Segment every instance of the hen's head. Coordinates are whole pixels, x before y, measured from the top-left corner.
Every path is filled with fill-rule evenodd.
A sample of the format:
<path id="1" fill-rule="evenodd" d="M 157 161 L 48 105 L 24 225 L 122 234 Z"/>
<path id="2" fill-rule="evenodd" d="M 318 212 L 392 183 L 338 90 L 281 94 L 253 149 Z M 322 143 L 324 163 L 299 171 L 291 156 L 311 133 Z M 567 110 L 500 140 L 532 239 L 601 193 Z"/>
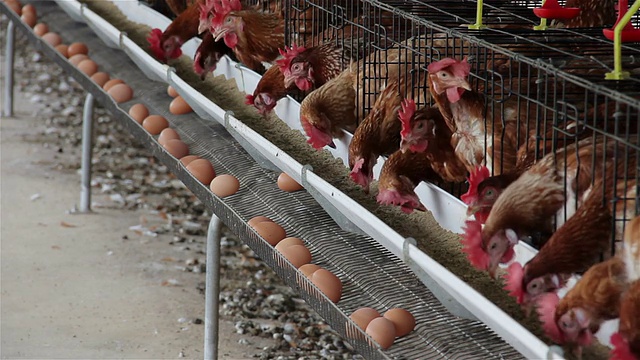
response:
<path id="1" fill-rule="evenodd" d="M 467 179 L 469 184 L 469 188 L 467 192 L 461 196 L 461 200 L 468 205 L 467 214 L 469 216 L 474 215 L 476 220 L 477 220 L 484 224 L 500 192 L 504 189 L 497 186 L 493 183 L 489 169 L 485 166 L 478 166 L 472 171 Z"/>
<path id="2" fill-rule="evenodd" d="M 336 149 L 336 145 L 333 141 L 333 135 L 331 132 L 331 121 L 328 115 L 319 107 L 308 101 L 307 100 L 311 98 L 307 96 L 300 106 L 300 123 L 305 133 L 310 138 L 306 141 L 317 150 L 321 150 L 326 146 Z"/>
<path id="3" fill-rule="evenodd" d="M 194 58 L 194 71 L 204 80 L 207 74 L 212 72 L 216 70 L 217 64 L 224 54 L 218 51 L 213 51 L 203 55 L 200 47 L 196 52 Z"/>
<path id="4" fill-rule="evenodd" d="M 421 203 L 414 191 L 415 186 L 411 180 L 405 176 L 401 175 L 399 176 L 381 176 L 378 186 L 379 190 L 377 197 L 378 203 L 385 205 L 395 205 L 400 206 L 402 211 L 406 213 L 410 213 L 415 209 L 423 211 L 427 210 Z"/>
<path id="5" fill-rule="evenodd" d="M 242 32 L 244 28 L 244 21 L 236 12 L 241 10 L 242 6 L 239 0 L 216 0 L 213 5 L 215 14 L 211 21 L 212 28 L 211 33 L 215 40 L 218 41 L 223 38 L 225 43 L 231 50 L 238 44 L 238 34 Z"/>
<path id="6" fill-rule="evenodd" d="M 546 294 L 557 290 L 564 285 L 566 278 L 553 274 L 549 274 L 529 280 L 526 275 L 526 264 L 524 269 L 520 263 L 514 262 L 508 267 L 507 272 L 504 277 L 506 281 L 505 290 L 509 291 L 509 295 L 516 298 L 516 302 L 521 305 L 529 305 Z"/>
<path id="7" fill-rule="evenodd" d="M 427 68 L 431 82 L 434 90 L 438 95 L 446 92 L 447 98 L 451 103 L 457 102 L 461 97 L 465 90 L 471 90 L 471 86 L 467 80 L 471 67 L 466 57 L 461 61 L 450 58 L 445 58 L 439 61 L 430 63 Z"/>
<path id="8" fill-rule="evenodd" d="M 611 336 L 610 341 L 614 349 L 611 352 L 610 360 L 637 360 L 637 358 L 632 352 L 628 341 L 624 338 L 620 332 L 616 332 Z"/>
<path id="9" fill-rule="evenodd" d="M 307 49 L 302 46 L 299 47 L 294 44 L 292 46 L 284 49 L 278 49 L 283 58 L 276 61 L 284 76 L 284 83 L 286 88 L 291 87 L 294 83 L 301 91 L 309 91 L 313 86 L 314 81 L 313 74 L 313 69 L 308 61 L 305 60 L 303 55 Z"/>
<path id="10" fill-rule="evenodd" d="M 273 97 L 269 93 L 261 92 L 253 95 L 247 95 L 245 103 L 248 105 L 253 105 L 257 109 L 260 114 L 265 115 L 269 113 L 276 105 L 277 103 Z"/>
<path id="11" fill-rule="evenodd" d="M 373 167 L 370 163 L 366 163 L 365 159 L 361 157 L 357 157 L 353 163 L 350 173 L 350 178 L 357 184 L 363 187 L 363 189 L 368 195 L 369 191 L 369 187 L 370 183 L 373 179 Z"/>
<path id="12" fill-rule="evenodd" d="M 425 152 L 430 142 L 435 136 L 435 123 L 433 119 L 434 116 L 441 116 L 438 108 L 432 108 L 416 113 L 416 105 L 413 99 L 404 99 L 398 112 L 398 117 L 402 124 L 400 150 L 404 152 L 408 150 L 415 152 Z"/>
<path id="13" fill-rule="evenodd" d="M 561 344 L 567 343 L 576 344 L 583 346 L 589 345 L 593 339 L 593 335 L 590 329 L 590 321 L 588 313 L 583 308 L 568 308 L 567 303 L 561 301 L 556 293 L 548 293 L 541 296 L 537 301 L 540 320 L 547 336 L 555 342 Z"/>
<path id="14" fill-rule="evenodd" d="M 203 3 L 199 3 L 199 10 L 200 8 L 199 16 L 199 20 L 198 33 L 202 33 L 211 29 L 212 25 L 212 20 L 214 16 L 214 0 L 207 0 Z"/>
<path id="15" fill-rule="evenodd" d="M 183 54 L 180 48 L 182 45 L 182 40 L 177 36 L 169 36 L 165 37 L 163 31 L 158 28 L 153 28 L 147 38 L 150 45 L 150 49 L 156 58 L 164 62 L 168 59 L 172 59 L 180 57 Z"/>
<path id="16" fill-rule="evenodd" d="M 514 231 L 510 229 L 497 231 L 490 236 L 487 233 L 482 227 L 482 223 L 477 220 L 467 220 L 463 229 L 465 232 L 461 241 L 463 245 L 463 252 L 467 253 L 467 258 L 473 266 L 482 271 L 488 271 L 491 276 L 495 278 L 496 271 L 500 263 L 507 263 L 514 257 L 515 253 L 513 249 L 518 240 L 517 236 Z"/>

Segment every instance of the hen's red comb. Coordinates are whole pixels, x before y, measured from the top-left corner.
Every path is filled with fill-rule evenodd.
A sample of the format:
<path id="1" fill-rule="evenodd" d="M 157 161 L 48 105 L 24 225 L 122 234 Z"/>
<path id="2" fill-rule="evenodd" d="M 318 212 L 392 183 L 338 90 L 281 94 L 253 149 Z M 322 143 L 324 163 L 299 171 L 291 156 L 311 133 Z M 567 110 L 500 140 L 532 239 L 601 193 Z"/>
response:
<path id="1" fill-rule="evenodd" d="M 395 205 L 400 206 L 402 211 L 406 213 L 411 213 L 414 209 L 423 210 L 427 210 L 421 203 L 417 195 L 413 194 L 402 194 L 396 190 L 388 189 L 380 189 L 378 194 L 376 198 L 377 202 L 384 205 Z"/>
<path id="2" fill-rule="evenodd" d="M 610 340 L 613 348 L 610 354 L 611 356 L 609 360 L 638 360 L 631 351 L 628 342 L 618 331 L 611 336 Z"/>
<path id="3" fill-rule="evenodd" d="M 200 61 L 202 56 L 200 47 L 196 51 L 193 62 L 194 70 L 198 75 L 201 75 L 206 70 L 201 66 Z"/>
<path id="4" fill-rule="evenodd" d="M 300 118 L 303 129 L 309 138 L 307 141 L 315 150 L 320 150 L 332 142 L 331 137 L 320 130 L 311 124 L 305 117 L 301 116 Z"/>
<path id="5" fill-rule="evenodd" d="M 246 94 L 245 103 L 247 105 L 254 105 L 254 96 L 249 94 L 247 96 Z"/>
<path id="6" fill-rule="evenodd" d="M 360 185 L 367 191 L 369 190 L 369 180 L 368 175 L 363 173 L 362 168 L 365 162 L 364 158 L 360 158 L 355 162 L 350 174 L 351 179 L 356 183 Z"/>
<path id="7" fill-rule="evenodd" d="M 242 7 L 240 0 L 212 0 L 213 2 L 214 16 L 212 20 L 212 25 L 215 29 L 222 25 L 225 18 L 230 12 L 235 11 L 241 11 Z"/>
<path id="8" fill-rule="evenodd" d="M 469 188 L 467 192 L 461 196 L 461 200 L 468 205 L 477 200 L 478 190 L 478 186 L 481 182 L 490 177 L 490 173 L 489 169 L 485 166 L 477 166 L 470 174 L 468 178 Z"/>
<path id="9" fill-rule="evenodd" d="M 471 65 L 467 61 L 467 56 L 461 61 L 450 58 L 445 58 L 439 61 L 433 62 L 428 65 L 427 69 L 429 73 L 435 73 L 446 68 L 450 68 L 452 74 L 457 77 L 466 77 L 470 74 Z"/>
<path id="10" fill-rule="evenodd" d="M 473 266 L 480 270 L 488 270 L 490 258 L 482 246 L 482 226 L 480 222 L 476 220 L 466 220 L 465 225 L 462 230 L 466 231 L 461 240 L 463 246 L 462 251 L 467 254 L 467 258 Z"/>
<path id="11" fill-rule="evenodd" d="M 155 28 L 151 30 L 147 39 L 150 45 L 150 49 L 153 53 L 156 58 L 164 61 L 166 59 L 163 51 L 161 45 L 161 38 L 164 32 L 158 28 Z"/>
<path id="12" fill-rule="evenodd" d="M 543 328 L 547 336 L 556 343 L 561 344 L 564 342 L 564 336 L 559 328 L 555 319 L 555 313 L 560 299 L 556 293 L 552 292 L 550 293 L 546 293 L 540 296 L 537 302 L 537 311 Z"/>
<path id="13" fill-rule="evenodd" d="M 212 0 L 208 0 L 204 3 L 199 3 L 199 7 L 200 11 L 199 18 L 200 22 L 208 22 L 210 13 L 214 10 L 214 1 Z"/>
<path id="14" fill-rule="evenodd" d="M 505 282 L 504 290 L 508 291 L 510 296 L 515 297 L 518 304 L 523 304 L 524 300 L 524 295 L 525 293 L 523 288 L 524 270 L 521 264 L 517 262 L 513 262 L 507 269 L 507 273 L 503 275 Z"/>
<path id="15" fill-rule="evenodd" d="M 298 47 L 296 44 L 292 44 L 289 48 L 285 46 L 284 50 L 278 49 L 283 58 L 276 61 L 277 64 L 285 75 L 290 72 L 290 68 L 292 60 L 307 49 L 303 46 Z"/>
<path id="16" fill-rule="evenodd" d="M 398 117 L 402 125 L 402 129 L 400 133 L 403 139 L 410 134 L 412 129 L 411 126 L 411 120 L 416 110 L 416 105 L 414 99 L 404 99 L 401 105 L 401 109 L 398 112 Z"/>

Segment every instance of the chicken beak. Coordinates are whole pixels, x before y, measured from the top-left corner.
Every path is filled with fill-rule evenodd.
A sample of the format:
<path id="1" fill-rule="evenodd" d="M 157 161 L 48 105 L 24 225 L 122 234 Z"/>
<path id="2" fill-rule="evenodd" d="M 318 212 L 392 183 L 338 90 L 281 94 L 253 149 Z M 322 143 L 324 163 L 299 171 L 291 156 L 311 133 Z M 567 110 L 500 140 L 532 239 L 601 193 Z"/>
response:
<path id="1" fill-rule="evenodd" d="M 560 279 L 558 275 L 555 274 L 551 276 L 551 282 L 553 283 L 556 288 L 560 288 Z"/>
<path id="2" fill-rule="evenodd" d="M 473 204 L 468 205 L 467 212 L 467 216 L 469 216 L 473 215 L 477 212 L 480 211 L 481 207 L 474 202 Z"/>
<path id="3" fill-rule="evenodd" d="M 458 82 L 457 87 L 462 88 L 468 91 L 470 91 L 472 90 L 470 85 L 468 81 L 467 80 L 463 78 L 459 78 Z"/>
<path id="4" fill-rule="evenodd" d="M 204 81 L 207 75 L 208 71 L 207 72 L 206 70 L 202 72 L 200 76 L 201 80 Z"/>
<path id="5" fill-rule="evenodd" d="M 200 34 L 208 30 L 209 30 L 209 28 L 206 22 L 200 22 L 198 28 L 198 33 Z"/>
<path id="6" fill-rule="evenodd" d="M 407 150 L 409 150 L 410 146 L 408 142 L 403 138 L 401 141 L 400 146 L 400 150 L 403 152 L 401 153 L 406 153 Z"/>
<path id="7" fill-rule="evenodd" d="M 225 28 L 220 28 L 216 30 L 212 33 L 212 35 L 217 43 L 218 40 L 219 41 L 228 33 L 229 29 Z"/>
<path id="8" fill-rule="evenodd" d="M 494 279 L 497 279 L 498 260 L 497 261 L 492 259 L 490 262 L 488 269 L 488 272 L 490 276 Z"/>
<path id="9" fill-rule="evenodd" d="M 285 76 L 284 82 L 285 88 L 288 88 L 295 84 L 295 78 L 291 76 Z"/>
<path id="10" fill-rule="evenodd" d="M 330 148 L 336 149 L 336 145 L 335 145 L 334 141 L 332 141 L 326 146 L 332 147 Z"/>

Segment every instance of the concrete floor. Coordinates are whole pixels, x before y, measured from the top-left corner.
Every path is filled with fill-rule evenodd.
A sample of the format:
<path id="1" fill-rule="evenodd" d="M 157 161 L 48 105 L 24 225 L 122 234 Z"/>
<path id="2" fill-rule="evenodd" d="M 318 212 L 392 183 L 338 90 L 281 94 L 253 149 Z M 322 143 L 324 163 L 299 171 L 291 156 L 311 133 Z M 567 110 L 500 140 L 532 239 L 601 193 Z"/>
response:
<path id="1" fill-rule="evenodd" d="M 32 138 L 45 126 L 43 120 L 33 116 L 33 105 L 23 100 L 21 94 L 16 94 L 16 117 L 0 119 L 1 187 L 0 191 L 1 335 L 0 354 L 3 359 L 70 358 L 96 359 L 117 358 L 157 359 L 202 358 L 203 325 L 178 320 L 204 317 L 204 298 L 196 288 L 198 282 L 204 281 L 204 274 L 194 274 L 177 269 L 176 263 L 166 260 L 180 257 L 163 236 L 156 238 L 143 237 L 129 230 L 129 226 L 140 224 L 140 218 L 152 219 L 152 215 L 141 212 L 101 208 L 90 214 L 70 214 L 66 212 L 79 202 L 80 178 L 76 172 L 57 168 L 56 153 Z M 231 319 L 226 319 L 220 323 L 220 359 L 246 359 L 258 354 L 268 339 L 252 338 L 252 346 L 240 346 Z M 106 201 L 95 195 L 94 201 Z"/>

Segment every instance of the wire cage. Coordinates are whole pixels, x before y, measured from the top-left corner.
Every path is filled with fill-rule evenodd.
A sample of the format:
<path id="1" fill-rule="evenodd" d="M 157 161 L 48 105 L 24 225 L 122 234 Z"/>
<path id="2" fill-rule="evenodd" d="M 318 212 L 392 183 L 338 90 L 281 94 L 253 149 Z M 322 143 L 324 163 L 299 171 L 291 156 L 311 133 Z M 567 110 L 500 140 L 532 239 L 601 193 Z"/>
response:
<path id="1" fill-rule="evenodd" d="M 356 110 L 360 121 L 373 107 L 377 96 L 387 83 L 389 74 L 405 78 L 399 91 L 405 96 L 413 97 L 419 107 L 433 105 L 433 99 L 418 95 L 428 93 L 427 66 L 433 61 L 449 57 L 458 59 L 467 58 L 472 67 L 469 81 L 474 90 L 484 94 L 486 106 L 485 127 L 504 121 L 505 111 L 517 111 L 516 149 L 523 148 L 532 153 L 536 160 L 548 154 L 584 148 L 590 142 L 603 142 L 602 152 L 592 151 L 591 166 L 595 173 L 604 175 L 603 201 L 607 201 L 614 215 L 611 226 L 614 241 L 621 241 L 625 223 L 639 213 L 637 185 L 640 153 L 638 124 L 640 115 L 640 47 L 636 44 L 622 44 L 622 65 L 633 74 L 630 79 L 622 81 L 605 80 L 605 74 L 613 68 L 613 44 L 602 35 L 602 28 L 550 28 L 540 32 L 532 27 L 540 22 L 531 9 L 541 6 L 542 1 L 486 1 L 483 14 L 484 22 L 488 27 L 480 31 L 467 28 L 476 20 L 476 1 L 408 0 L 287 0 L 285 8 L 285 40 L 287 44 L 300 43 L 316 45 L 323 41 L 360 42 L 367 46 L 360 54 L 357 72 L 363 73 L 358 96 L 364 98 Z M 502 159 L 509 155 L 500 151 L 506 138 L 514 135 L 503 129 L 500 134 L 494 134 L 494 146 L 485 146 L 485 155 L 494 159 L 492 165 L 505 163 Z M 556 227 L 572 215 L 585 198 L 580 195 L 585 189 L 578 189 L 568 179 L 564 193 L 575 198 L 574 206 L 566 205 L 563 219 L 559 218 Z M 466 189 L 464 185 L 442 187 L 457 196 Z M 491 168 L 492 174 L 510 171 L 502 166 Z M 384 55 L 392 50 L 400 55 L 392 59 Z M 392 66 L 398 66 L 403 71 L 389 72 Z M 635 15 L 632 22 L 637 24 L 639 17 Z M 611 253 L 617 247 L 612 242 Z M 495 138 L 499 138 L 501 143 L 497 146 Z M 307 24 L 314 24 L 311 31 Z"/>

